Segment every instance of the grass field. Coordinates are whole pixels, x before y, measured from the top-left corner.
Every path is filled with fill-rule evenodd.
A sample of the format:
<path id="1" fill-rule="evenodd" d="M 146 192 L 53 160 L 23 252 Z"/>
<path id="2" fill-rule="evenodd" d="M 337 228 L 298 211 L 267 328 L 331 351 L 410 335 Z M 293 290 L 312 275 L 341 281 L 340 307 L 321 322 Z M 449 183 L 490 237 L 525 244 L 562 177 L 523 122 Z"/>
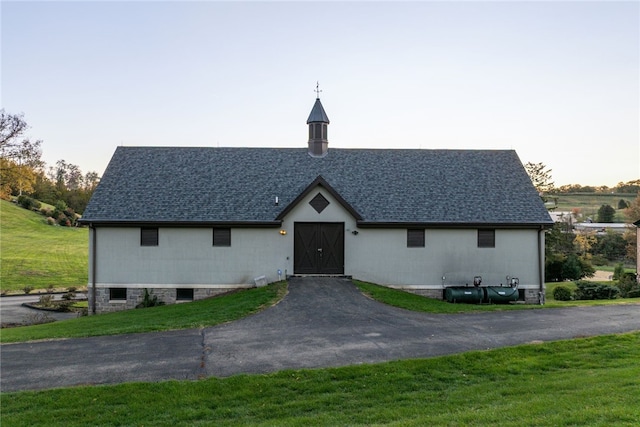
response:
<path id="1" fill-rule="evenodd" d="M 4 292 L 22 289 L 27 286 L 34 288 L 47 288 L 86 287 L 88 279 L 88 228 L 73 228 L 47 225 L 45 218 L 41 215 L 24 209 L 4 200 L 0 200 L 0 289 Z"/>
<path id="2" fill-rule="evenodd" d="M 595 221 L 597 218 L 597 213 L 602 205 L 608 205 L 616 209 L 615 222 L 630 222 L 630 219 L 625 216 L 623 211 L 618 209 L 618 204 L 621 199 L 631 203 L 637 196 L 636 194 L 625 194 L 587 193 L 569 193 L 548 196 L 548 201 L 547 208 L 552 207 L 555 200 L 556 204 L 555 211 L 570 211 L 575 208 L 579 209 L 582 216 L 581 221 L 587 217 L 591 217 Z"/>
<path id="3" fill-rule="evenodd" d="M 156 383 L 132 383 L 109 386 L 87 386 L 32 392 L 3 393 L 0 420 L 3 427 L 32 426 L 255 426 L 542 426 L 640 426 L 640 364 L 640 332 L 591 338 L 529 345 L 436 358 L 313 370 L 289 370 L 267 375 L 239 375 L 227 378 L 212 378 L 196 381 L 171 381 Z"/>

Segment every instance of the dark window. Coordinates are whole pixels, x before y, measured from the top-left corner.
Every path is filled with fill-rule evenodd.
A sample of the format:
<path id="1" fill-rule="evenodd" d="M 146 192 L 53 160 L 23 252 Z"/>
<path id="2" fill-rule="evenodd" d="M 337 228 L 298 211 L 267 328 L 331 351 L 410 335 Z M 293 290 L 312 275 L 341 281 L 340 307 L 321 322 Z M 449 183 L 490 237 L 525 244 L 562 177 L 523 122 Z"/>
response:
<path id="1" fill-rule="evenodd" d="M 109 291 L 109 299 L 112 300 L 122 300 L 126 301 L 127 297 L 127 289 L 125 288 L 110 288 Z"/>
<path id="2" fill-rule="evenodd" d="M 309 138 L 310 140 L 313 139 L 313 124 L 310 124 L 309 127 Z"/>
<path id="3" fill-rule="evenodd" d="M 314 123 L 314 139 L 321 139 L 321 124 L 316 123 L 315 125 Z"/>
<path id="4" fill-rule="evenodd" d="M 213 246 L 231 246 L 231 228 L 213 228 Z"/>
<path id="5" fill-rule="evenodd" d="M 485 229 L 483 230 L 478 230 L 478 247 L 483 248 L 495 248 L 495 230 L 491 229 Z"/>
<path id="6" fill-rule="evenodd" d="M 425 229 L 407 229 L 407 247 L 425 247 Z"/>
<path id="7" fill-rule="evenodd" d="M 141 246 L 158 246 L 158 228 L 141 228 L 141 235 L 140 242 Z"/>
<path id="8" fill-rule="evenodd" d="M 328 138 L 327 129 L 327 125 L 325 124 L 324 123 L 322 127 L 323 131 L 323 135 L 322 139 L 327 140 Z"/>
<path id="9" fill-rule="evenodd" d="M 188 289 L 176 289 L 176 300 L 179 301 L 193 301 L 194 297 L 194 291 L 193 287 Z"/>

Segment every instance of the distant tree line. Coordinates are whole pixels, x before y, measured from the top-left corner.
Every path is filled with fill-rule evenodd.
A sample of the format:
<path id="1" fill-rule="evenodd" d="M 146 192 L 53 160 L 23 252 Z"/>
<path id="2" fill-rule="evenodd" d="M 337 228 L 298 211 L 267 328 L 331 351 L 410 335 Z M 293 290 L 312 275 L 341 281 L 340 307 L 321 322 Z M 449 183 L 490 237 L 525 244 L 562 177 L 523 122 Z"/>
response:
<path id="1" fill-rule="evenodd" d="M 0 115 L 0 198 L 8 200 L 21 195 L 21 204 L 36 208 L 35 204 L 25 200 L 25 197 L 38 201 L 53 205 L 54 212 L 64 216 L 65 211 L 70 219 L 76 216 L 69 212 L 81 214 L 84 210 L 100 179 L 96 172 L 83 173 L 79 167 L 62 160 L 57 161 L 54 166 L 47 166 L 42 160 L 42 140 L 33 141 L 26 136 L 28 126 L 22 114 L 17 115 L 9 114 L 2 108 Z M 63 222 L 62 218 L 58 219 Z"/>
<path id="2" fill-rule="evenodd" d="M 544 163 L 537 163 L 527 162 L 524 166 L 534 186 L 544 199 L 544 195 L 572 193 L 611 193 L 634 194 L 640 193 L 640 179 L 629 181 L 625 183 L 621 182 L 614 187 L 602 186 L 584 186 L 577 184 L 571 184 L 555 187 L 551 174 L 552 170 L 547 168 Z"/>
<path id="3" fill-rule="evenodd" d="M 550 194 L 579 193 L 611 193 L 634 194 L 640 193 L 640 179 L 638 180 L 633 180 L 625 183 L 621 182 L 614 187 L 600 186 L 595 187 L 593 186 L 582 186 L 578 184 L 573 184 L 565 185 L 555 188 L 554 187 Z"/>

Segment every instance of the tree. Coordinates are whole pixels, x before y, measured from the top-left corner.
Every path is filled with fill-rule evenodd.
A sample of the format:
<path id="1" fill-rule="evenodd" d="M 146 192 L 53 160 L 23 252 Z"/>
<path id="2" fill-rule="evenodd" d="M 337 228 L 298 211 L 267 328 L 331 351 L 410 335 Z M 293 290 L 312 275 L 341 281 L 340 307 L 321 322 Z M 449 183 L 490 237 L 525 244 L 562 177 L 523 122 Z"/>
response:
<path id="1" fill-rule="evenodd" d="M 636 180 L 630 181 L 626 183 L 619 182 L 615 189 L 617 193 L 622 193 L 632 193 L 631 194 L 640 192 L 640 179 Z"/>
<path id="2" fill-rule="evenodd" d="M 598 211 L 597 222 L 604 223 L 613 223 L 614 218 L 615 214 L 615 209 L 609 205 L 602 205 L 599 209 Z"/>
<path id="3" fill-rule="evenodd" d="M 14 192 L 20 194 L 24 191 L 31 191 L 36 178 L 36 173 L 43 165 L 41 158 L 42 153 L 40 140 L 32 141 L 25 136 L 28 126 L 22 115 L 13 115 L 6 113 L 3 108 L 0 112 L 0 173 L 2 177 L 2 186 L 0 193 L 6 195 Z"/>
<path id="4" fill-rule="evenodd" d="M 551 177 L 551 170 L 546 167 L 543 163 L 535 163 L 528 162 L 524 166 L 532 183 L 538 192 L 544 203 L 547 199 L 545 195 L 554 190 L 554 184 Z"/>
<path id="5" fill-rule="evenodd" d="M 604 256 L 608 261 L 622 261 L 626 256 L 626 249 L 627 243 L 624 238 L 623 235 L 617 232 L 609 230 L 604 235 L 596 237 L 596 243 L 593 248 L 593 253 L 595 254 Z"/>
<path id="6" fill-rule="evenodd" d="M 618 209 L 625 209 L 629 207 L 630 206 L 629 202 L 625 201 L 624 199 L 620 199 L 618 203 Z"/>
<path id="7" fill-rule="evenodd" d="M 628 208 L 626 209 L 625 210 L 625 214 L 631 223 L 638 221 L 639 219 L 640 221 L 640 192 L 639 192 L 637 197 L 630 203 Z"/>
<path id="8" fill-rule="evenodd" d="M 545 241 L 545 257 L 550 258 L 556 254 L 567 255 L 575 251 L 574 244 L 575 236 L 571 230 L 566 230 L 566 225 L 562 223 L 554 223 L 553 227 L 546 232 Z"/>

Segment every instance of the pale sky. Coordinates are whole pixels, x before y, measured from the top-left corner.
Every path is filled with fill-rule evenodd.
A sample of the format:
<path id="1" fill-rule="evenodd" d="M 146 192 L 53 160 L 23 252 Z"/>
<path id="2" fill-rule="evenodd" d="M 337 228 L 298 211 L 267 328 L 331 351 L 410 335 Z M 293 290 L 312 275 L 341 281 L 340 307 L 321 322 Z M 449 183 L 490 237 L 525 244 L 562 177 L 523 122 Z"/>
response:
<path id="1" fill-rule="evenodd" d="M 545 163 L 555 184 L 612 185 L 640 178 L 640 2 L 586 1 L 521 1 L 309 2 L 168 2 L 59 2 L 1 1 L 1 105 L 9 114 L 24 113 L 31 139 L 43 139 L 43 160 L 52 166 L 59 158 L 101 176 L 117 145 L 134 146 L 306 147 L 308 135 L 306 121 L 314 102 L 316 81 L 320 83 L 322 103 L 330 119 L 328 148 L 515 149 L 522 162 Z"/>

